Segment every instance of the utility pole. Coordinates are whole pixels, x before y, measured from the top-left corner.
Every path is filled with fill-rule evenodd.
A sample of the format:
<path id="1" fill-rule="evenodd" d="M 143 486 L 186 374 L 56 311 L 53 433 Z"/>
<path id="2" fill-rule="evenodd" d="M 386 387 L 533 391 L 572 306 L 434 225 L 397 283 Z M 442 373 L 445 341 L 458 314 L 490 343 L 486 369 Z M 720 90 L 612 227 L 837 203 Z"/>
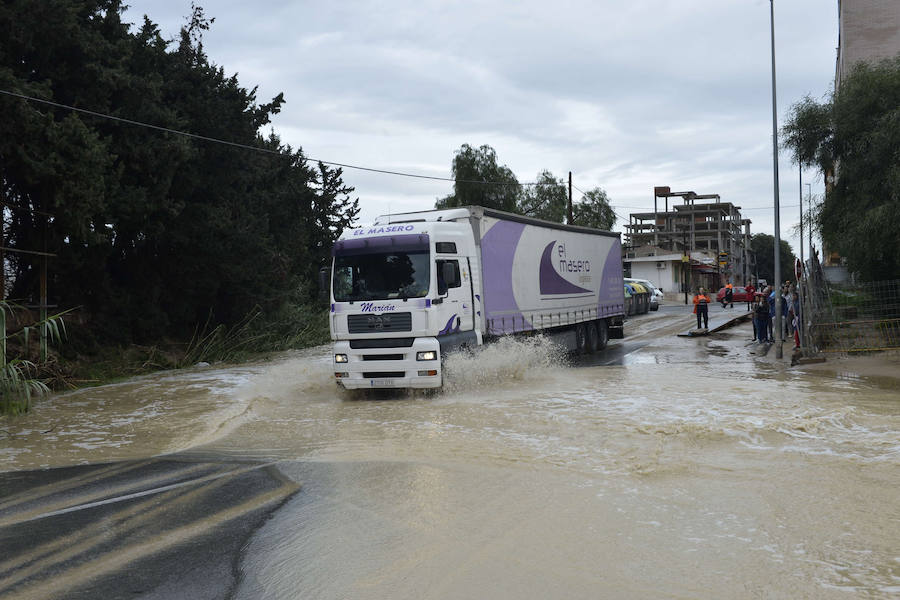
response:
<path id="1" fill-rule="evenodd" d="M 688 294 L 690 286 L 690 274 L 691 270 L 690 257 L 687 246 L 687 227 L 685 226 L 683 230 L 683 249 L 684 255 L 682 259 L 682 275 L 684 290 L 684 302 L 686 306 L 688 303 Z"/>
<path id="2" fill-rule="evenodd" d="M 570 170 L 568 176 L 568 207 L 567 205 L 568 224 L 570 225 L 574 224 L 573 214 L 572 191 L 572 174 Z"/>
<path id="3" fill-rule="evenodd" d="M 776 345 L 776 359 L 781 359 L 783 355 L 783 347 L 782 298 L 780 291 L 781 280 L 780 257 L 780 213 L 779 190 L 778 161 L 776 81 L 775 37 L 774 20 L 774 0 L 770 0 L 771 61 L 772 71 L 772 104 L 773 126 L 773 164 L 774 186 L 774 227 L 775 231 L 774 258 L 774 275 L 775 283 L 773 290 L 775 297 L 775 315 Z"/>
<path id="4" fill-rule="evenodd" d="M 801 264 L 804 264 L 804 254 L 803 229 L 803 202 L 802 189 L 803 185 L 802 180 L 802 163 L 799 167 L 800 177 L 800 256 Z M 810 186 L 810 183 L 805 185 Z"/>
<path id="5" fill-rule="evenodd" d="M 807 217 L 811 208 L 811 184 L 807 183 L 806 185 L 808 190 L 807 201 L 808 210 Z M 801 261 L 803 261 L 803 253 L 804 251 L 802 239 L 802 216 L 803 206 L 802 208 L 803 200 L 801 195 Z M 807 238 L 811 247 L 812 237 L 812 231 L 811 226 L 807 226 Z"/>

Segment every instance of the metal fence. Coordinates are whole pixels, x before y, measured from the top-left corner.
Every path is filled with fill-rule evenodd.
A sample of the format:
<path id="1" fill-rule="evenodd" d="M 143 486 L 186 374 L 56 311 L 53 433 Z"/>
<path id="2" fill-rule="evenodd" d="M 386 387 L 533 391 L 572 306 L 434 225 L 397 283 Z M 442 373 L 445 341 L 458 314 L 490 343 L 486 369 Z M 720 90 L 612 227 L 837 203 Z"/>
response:
<path id="1" fill-rule="evenodd" d="M 807 276 L 802 285 L 805 336 L 804 345 L 809 352 L 831 352 L 844 353 L 867 352 L 900 349 L 900 280 L 872 282 L 849 282 L 834 284 L 827 282 L 820 264 L 814 256 L 807 265 Z"/>

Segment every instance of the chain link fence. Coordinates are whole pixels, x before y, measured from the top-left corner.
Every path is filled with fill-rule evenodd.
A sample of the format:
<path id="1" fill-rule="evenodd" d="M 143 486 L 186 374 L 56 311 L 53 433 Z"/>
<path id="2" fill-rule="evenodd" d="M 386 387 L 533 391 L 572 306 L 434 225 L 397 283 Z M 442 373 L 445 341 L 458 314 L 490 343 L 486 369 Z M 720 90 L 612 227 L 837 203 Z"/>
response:
<path id="1" fill-rule="evenodd" d="M 815 256 L 808 263 L 806 277 L 800 285 L 803 299 L 804 345 L 807 353 L 846 353 L 867 352 L 900 349 L 900 280 L 872 282 L 847 282 L 839 284 L 829 283 L 819 262 Z"/>

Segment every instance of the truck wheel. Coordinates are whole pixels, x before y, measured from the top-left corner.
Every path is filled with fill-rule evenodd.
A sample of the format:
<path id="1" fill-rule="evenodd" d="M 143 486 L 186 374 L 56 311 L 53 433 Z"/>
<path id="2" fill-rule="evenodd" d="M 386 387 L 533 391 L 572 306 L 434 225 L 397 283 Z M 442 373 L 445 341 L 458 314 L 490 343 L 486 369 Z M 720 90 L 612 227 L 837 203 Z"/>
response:
<path id="1" fill-rule="evenodd" d="M 579 354 L 583 354 L 587 353 L 587 344 L 588 346 L 587 332 L 586 328 L 584 324 L 578 324 L 575 328 L 576 346 L 576 350 Z"/>
<path id="2" fill-rule="evenodd" d="M 597 327 L 595 322 L 586 323 L 587 335 L 587 353 L 595 353 L 598 349 L 599 336 Z"/>
<path id="3" fill-rule="evenodd" d="M 609 338 L 609 332 L 607 324 L 605 320 L 600 320 L 596 322 L 597 338 L 597 350 L 603 350 L 607 345 Z"/>

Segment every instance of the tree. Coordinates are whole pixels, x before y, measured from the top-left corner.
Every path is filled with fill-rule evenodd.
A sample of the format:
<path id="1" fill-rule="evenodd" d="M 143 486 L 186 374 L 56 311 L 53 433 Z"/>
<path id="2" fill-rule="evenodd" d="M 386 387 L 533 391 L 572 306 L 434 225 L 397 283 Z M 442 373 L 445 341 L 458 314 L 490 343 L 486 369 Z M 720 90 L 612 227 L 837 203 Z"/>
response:
<path id="1" fill-rule="evenodd" d="M 756 259 L 756 273 L 759 277 L 768 281 L 770 285 L 775 285 L 774 276 L 774 244 L 775 238 L 771 235 L 760 233 L 752 236 L 750 248 Z M 780 240 L 780 269 L 782 277 L 786 280 L 793 279 L 793 269 L 796 258 L 789 243 L 784 240 Z"/>
<path id="2" fill-rule="evenodd" d="M 782 146 L 790 150 L 794 162 L 802 167 L 819 166 L 824 173 L 832 166 L 831 145 L 833 134 L 831 120 L 831 109 L 830 104 L 818 102 L 807 95 L 791 107 L 791 117 L 781 129 Z"/>
<path id="3" fill-rule="evenodd" d="M 257 307 L 273 312 L 290 298 L 314 296 L 311 280 L 335 238 L 354 220 L 359 210 L 340 169 L 308 165 L 302 152 L 283 145 L 274 133 L 265 139 L 260 133 L 285 102 L 282 94 L 258 103 L 255 88 L 247 88 L 206 57 L 201 36 L 213 22 L 196 6 L 176 41 L 165 41 L 148 17 L 134 30 L 121 21 L 122 0 L 50 0 L 34 5 L 26 0 L 11 0 L 0 5 L 0 89 L 130 120 L 232 142 L 244 148 L 177 135 L 5 95 L 0 97 L 0 200 L 7 206 L 4 244 L 16 249 L 54 253 L 50 263 L 51 302 L 64 307 L 83 306 L 98 337 L 126 342 L 188 337 L 196 324 L 214 318 L 212 325 L 237 323 Z M 7 254 L 7 265 L 12 271 L 12 298 L 35 300 L 39 260 L 28 254 Z"/>
<path id="4" fill-rule="evenodd" d="M 516 211 L 523 215 L 559 223 L 564 223 L 566 217 L 568 197 L 567 189 L 562 180 L 557 180 L 549 170 L 543 170 L 537 177 L 534 185 L 529 185 L 521 192 Z"/>
<path id="5" fill-rule="evenodd" d="M 609 203 L 609 199 L 606 192 L 599 187 L 587 191 L 580 202 L 574 203 L 573 210 L 574 225 L 590 227 L 606 231 L 610 231 L 614 226 L 616 219 L 615 213 Z"/>
<path id="6" fill-rule="evenodd" d="M 516 212 L 520 191 L 520 185 L 512 171 L 505 165 L 501 166 L 497 164 L 497 156 L 495 151 L 490 145 L 483 145 L 476 149 L 464 143 L 454 156 L 452 164 L 452 173 L 455 180 L 453 194 L 436 201 L 435 208 L 442 208 L 475 205 L 512 212 Z"/>
<path id="7" fill-rule="evenodd" d="M 454 193 L 436 201 L 435 208 L 439 209 L 462 206 L 475 205 L 493 208 L 558 223 L 566 223 L 568 195 L 565 183 L 545 169 L 538 174 L 534 183 L 521 185 L 508 167 L 498 165 L 496 152 L 491 146 L 483 145 L 476 149 L 465 143 L 455 154 L 452 165 L 452 170 L 455 180 Z M 581 201 L 573 205 L 573 216 L 575 224 L 609 231 L 613 227 L 616 217 L 605 191 L 600 188 L 595 188 L 585 193 Z"/>
<path id="8" fill-rule="evenodd" d="M 900 278 L 900 56 L 874 64 L 858 63 L 829 100 L 820 104 L 808 98 L 793 106 L 784 130 L 786 147 L 791 149 L 795 161 L 805 165 L 815 162 L 826 176 L 834 175 L 833 185 L 827 186 L 825 198 L 814 215 L 815 224 L 827 247 L 846 258 L 850 269 L 868 280 Z"/>

